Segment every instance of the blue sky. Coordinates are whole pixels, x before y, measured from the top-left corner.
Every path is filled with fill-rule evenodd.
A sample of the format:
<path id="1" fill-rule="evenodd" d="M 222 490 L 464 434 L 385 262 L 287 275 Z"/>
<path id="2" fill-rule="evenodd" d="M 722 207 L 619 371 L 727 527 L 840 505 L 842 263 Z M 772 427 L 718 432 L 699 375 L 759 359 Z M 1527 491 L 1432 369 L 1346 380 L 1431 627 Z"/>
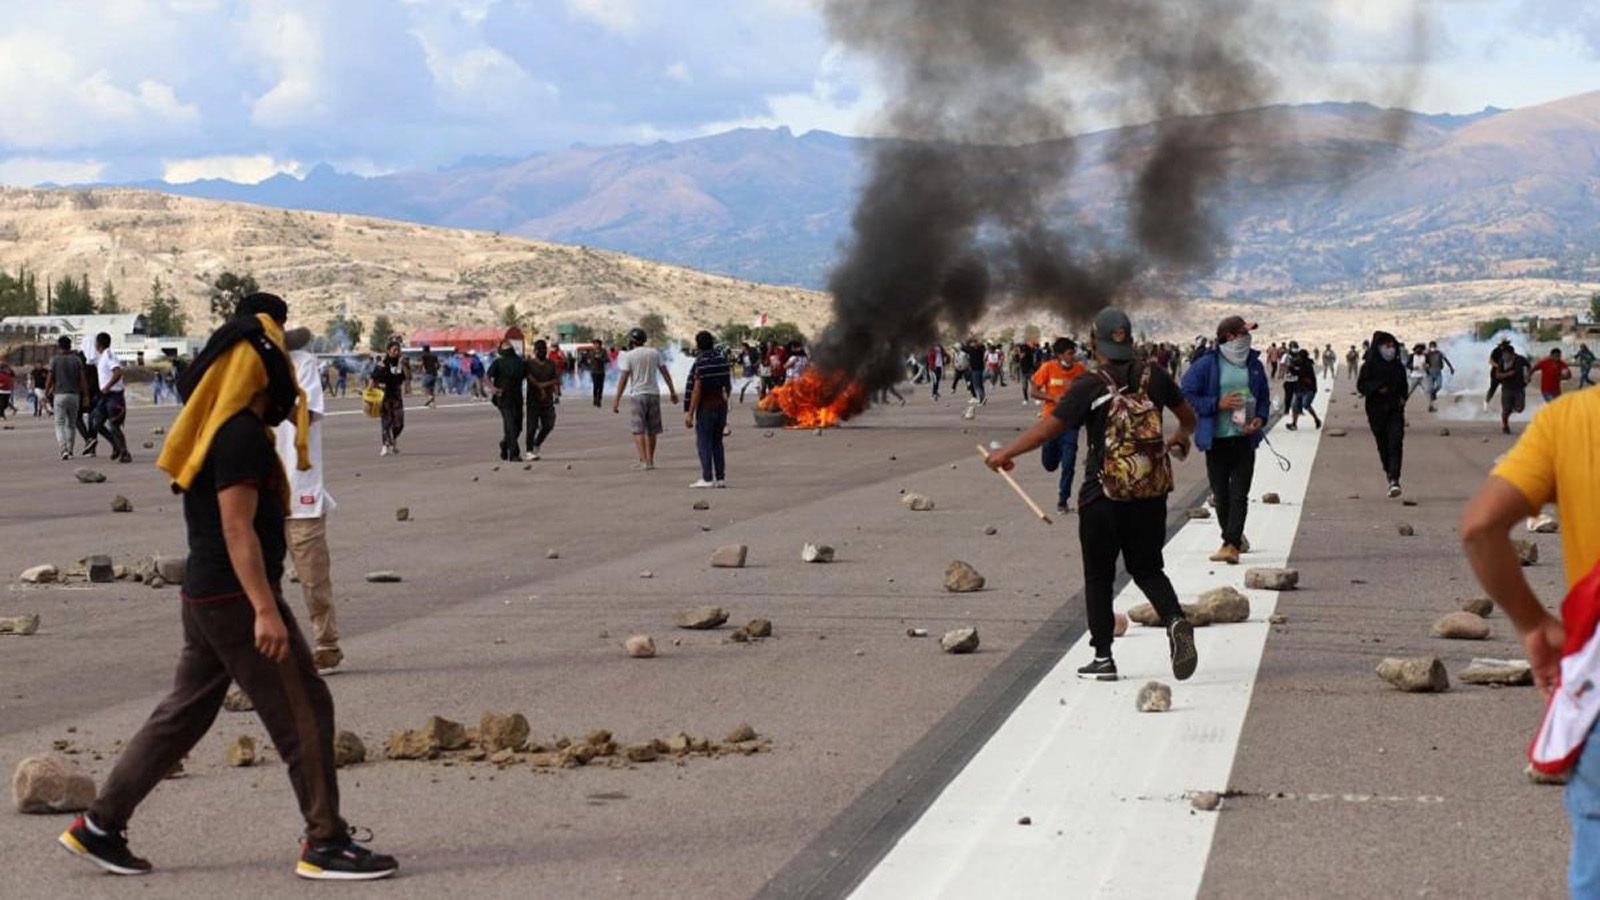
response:
<path id="1" fill-rule="evenodd" d="M 469 155 L 519 156 L 568 146 L 677 139 L 749 124 L 872 134 L 882 97 L 870 64 L 831 43 L 816 0 L 64 0 L 0 0 L 0 183 L 216 177 L 253 181 L 280 171 L 301 174 L 320 161 L 363 174 L 442 165 Z M 1363 99 L 1386 103 L 1409 74 L 1421 74 L 1409 106 L 1433 113 L 1528 105 L 1600 88 L 1600 12 L 1587 0 L 1431 0 L 1427 64 L 1416 70 L 1405 36 L 1411 34 L 1401 0 L 1288 0 L 1330 22 L 1330 44 L 1322 58 L 1285 70 L 1279 94 L 1286 102 Z M 1078 128 L 1115 124 L 1087 119 Z"/>

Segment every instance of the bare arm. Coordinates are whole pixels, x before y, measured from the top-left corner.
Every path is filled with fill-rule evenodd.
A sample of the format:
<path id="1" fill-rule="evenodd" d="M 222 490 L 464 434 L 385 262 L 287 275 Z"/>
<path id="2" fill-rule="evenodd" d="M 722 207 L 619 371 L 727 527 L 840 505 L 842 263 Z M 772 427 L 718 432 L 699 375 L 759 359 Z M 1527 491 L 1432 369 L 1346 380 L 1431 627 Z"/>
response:
<path id="1" fill-rule="evenodd" d="M 282 663 L 288 657 L 288 631 L 277 609 L 276 598 L 268 581 L 260 542 L 254 530 L 253 522 L 260 498 L 260 492 L 255 484 L 240 484 L 227 487 L 218 493 L 223 533 L 231 565 L 255 613 L 255 645 L 262 655 L 275 662 Z"/>
<path id="2" fill-rule="evenodd" d="M 659 370 L 667 385 L 669 392 L 671 402 L 678 403 L 678 395 L 670 372 L 665 365 L 660 365 Z"/>
<path id="3" fill-rule="evenodd" d="M 1521 637 L 1539 687 L 1547 693 L 1559 670 L 1560 655 L 1565 636 L 1561 623 L 1541 605 L 1524 575 L 1510 536 L 1511 529 L 1521 520 L 1537 511 L 1511 482 L 1497 476 L 1490 476 L 1465 509 L 1459 527 L 1464 551 L 1483 589 L 1506 613 Z"/>
<path id="4" fill-rule="evenodd" d="M 997 470 L 1004 469 L 1008 471 L 1015 467 L 1012 461 L 1019 456 L 1032 451 L 1047 443 L 1060 437 L 1066 431 L 1067 425 L 1056 416 L 1052 415 L 1043 418 L 1021 435 L 1009 446 L 999 450 L 993 450 L 987 455 L 986 464 L 992 469 Z"/>
<path id="5" fill-rule="evenodd" d="M 689 428 L 693 427 L 696 414 L 701 400 L 703 387 L 703 377 L 694 379 L 694 383 L 685 417 L 685 425 Z"/>
<path id="6" fill-rule="evenodd" d="M 623 370 L 619 376 L 613 404 L 613 413 L 620 413 L 620 403 L 626 388 L 631 378 L 631 372 L 627 370 Z"/>

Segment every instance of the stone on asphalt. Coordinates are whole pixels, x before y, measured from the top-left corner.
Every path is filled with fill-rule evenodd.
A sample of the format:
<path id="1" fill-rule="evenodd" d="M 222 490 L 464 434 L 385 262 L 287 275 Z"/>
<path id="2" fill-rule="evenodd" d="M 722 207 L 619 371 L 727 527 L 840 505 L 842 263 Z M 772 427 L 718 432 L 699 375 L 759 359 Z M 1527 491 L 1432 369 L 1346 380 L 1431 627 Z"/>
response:
<path id="1" fill-rule="evenodd" d="M 656 647 L 652 637 L 645 635 L 634 635 L 625 640 L 623 646 L 628 656 L 632 658 L 653 658 L 656 654 Z"/>
<path id="2" fill-rule="evenodd" d="M 84 468 L 80 468 L 74 471 L 74 477 L 81 483 L 89 484 L 96 483 L 103 483 L 107 480 L 104 474 L 95 470 Z"/>
<path id="3" fill-rule="evenodd" d="M 966 654 L 974 652 L 979 646 L 980 640 L 978 632 L 974 626 L 947 631 L 941 638 L 940 644 L 944 652 L 954 654 Z"/>
<path id="4" fill-rule="evenodd" d="M 153 561 L 154 573 L 169 584 L 181 584 L 186 578 L 187 556 L 156 556 Z"/>
<path id="5" fill-rule="evenodd" d="M 1466 598 L 1459 601 L 1460 610 L 1472 613 L 1480 617 L 1486 618 L 1495 610 L 1495 604 L 1490 598 Z"/>
<path id="6" fill-rule="evenodd" d="M 707 500 L 698 500 L 692 505 L 692 509 L 696 511 L 708 511 L 712 508 Z"/>
<path id="7" fill-rule="evenodd" d="M 724 739 L 726 743 L 735 744 L 750 742 L 755 740 L 757 736 L 757 732 L 747 723 L 741 723 L 729 732 Z"/>
<path id="8" fill-rule="evenodd" d="M 1139 690 L 1136 697 L 1136 707 L 1139 712 L 1165 712 L 1171 709 L 1171 688 L 1160 681 L 1148 681 Z"/>
<path id="9" fill-rule="evenodd" d="M 974 420 L 976 415 L 976 407 L 968 405 L 962 413 L 962 418 L 965 420 Z"/>
<path id="10" fill-rule="evenodd" d="M 154 449 L 155 445 L 154 441 L 146 441 L 142 443 L 143 449 Z"/>
<path id="11" fill-rule="evenodd" d="M 51 753 L 24 757 L 15 768 L 12 781 L 12 795 L 15 808 L 20 814 L 46 814 L 81 811 L 87 809 L 96 796 L 94 780 L 64 757 Z"/>
<path id="12" fill-rule="evenodd" d="M 978 591 L 983 589 L 986 582 L 984 577 L 974 568 L 964 561 L 957 560 L 949 563 L 945 571 L 943 583 L 945 591 L 955 593 L 965 593 Z"/>
<path id="13" fill-rule="evenodd" d="M 772 636 L 773 628 L 771 621 L 763 618 L 758 618 L 750 621 L 743 629 L 743 633 L 752 638 L 768 638 Z"/>
<path id="14" fill-rule="evenodd" d="M 524 715 L 518 712 L 504 713 L 486 711 L 481 717 L 478 732 L 478 746 L 490 752 L 502 750 L 520 751 L 525 745 L 530 732 L 530 726 Z"/>
<path id="15" fill-rule="evenodd" d="M 229 766 L 238 767 L 248 767 L 254 765 L 257 759 L 255 741 L 247 735 L 239 735 L 230 742 L 226 749 L 226 761 Z"/>
<path id="16" fill-rule="evenodd" d="M 678 612 L 674 618 L 674 624 L 680 628 L 692 630 L 707 630 L 717 628 L 726 622 L 729 616 L 729 611 L 717 606 L 702 606 Z"/>
<path id="17" fill-rule="evenodd" d="M 1276 505 L 1280 503 L 1281 499 L 1277 493 L 1272 492 L 1268 492 L 1262 495 L 1261 501 L 1263 504 L 1272 505 Z"/>
<path id="18" fill-rule="evenodd" d="M 1269 623 L 1273 625 L 1282 625 L 1288 623 L 1288 617 L 1281 613 L 1273 613 L 1269 618 Z"/>
<path id="19" fill-rule="evenodd" d="M 241 688 L 235 686 L 230 689 L 225 696 L 223 704 L 225 710 L 232 712 L 249 712 L 255 709 L 253 702 Z"/>
<path id="20" fill-rule="evenodd" d="M 1216 811 L 1221 806 L 1222 798 L 1221 793 L 1210 791 L 1201 791 L 1191 794 L 1191 808 L 1198 811 Z"/>
<path id="21" fill-rule="evenodd" d="M 1513 542 L 1520 564 L 1525 567 L 1537 564 L 1539 557 L 1538 545 L 1532 541 L 1526 540 L 1517 540 Z"/>
<path id="22" fill-rule="evenodd" d="M 1438 431 L 1438 435 L 1442 437 L 1446 437 L 1450 436 L 1451 431 L 1447 428 L 1441 427 Z"/>
<path id="23" fill-rule="evenodd" d="M 1238 590 L 1230 586 L 1222 586 L 1208 591 L 1201 595 L 1196 605 L 1197 610 L 1205 617 L 1216 623 L 1237 623 L 1247 621 L 1250 615 L 1250 603 L 1248 598 Z"/>
<path id="24" fill-rule="evenodd" d="M 993 536 L 998 534 L 998 529 L 992 525 L 984 527 L 983 532 L 986 536 Z"/>
<path id="25" fill-rule="evenodd" d="M 397 521 L 404 522 L 409 520 L 410 516 L 410 512 L 409 507 L 400 507 L 395 510 L 395 517 Z"/>
<path id="26" fill-rule="evenodd" d="M 935 506 L 934 501 L 924 495 L 917 493 L 908 493 L 901 497 L 901 501 L 904 506 L 913 511 L 925 511 L 932 510 Z"/>
<path id="27" fill-rule="evenodd" d="M 117 495 L 113 497 L 110 505 L 111 511 L 119 513 L 128 513 L 133 511 L 133 506 L 130 500 L 126 497 L 122 495 Z"/>
<path id="28" fill-rule="evenodd" d="M 1251 568 L 1245 572 L 1245 587 L 1251 589 L 1278 591 L 1297 590 L 1299 575 L 1298 570 L 1286 568 Z"/>
<path id="29" fill-rule="evenodd" d="M 386 571 L 377 571 L 366 573 L 365 580 L 370 583 L 398 583 L 402 581 L 401 575 L 397 572 L 384 570 Z"/>
<path id="30" fill-rule="evenodd" d="M 391 733 L 385 744 L 385 757 L 394 760 L 425 760 L 437 757 L 441 748 L 430 736 L 421 731 L 409 730 L 396 730 Z"/>
<path id="31" fill-rule="evenodd" d="M 86 559 L 85 563 L 89 580 L 93 583 L 110 583 L 115 581 L 115 575 L 114 564 L 110 556 L 103 555 L 92 555 Z"/>
<path id="32" fill-rule="evenodd" d="M 653 762 L 659 758 L 659 753 L 653 743 L 642 743 L 638 744 L 631 744 L 621 748 L 621 752 L 624 758 L 630 762 Z"/>
<path id="33" fill-rule="evenodd" d="M 48 584 L 58 581 L 60 573 L 56 566 L 48 564 L 44 564 L 31 567 L 23 571 L 20 576 L 20 580 L 25 583 L 36 584 Z"/>
<path id="34" fill-rule="evenodd" d="M 1559 533 L 1559 520 L 1553 516 L 1545 515 L 1540 515 L 1528 521 L 1527 527 L 1530 532 L 1544 534 Z"/>
<path id="35" fill-rule="evenodd" d="M 1415 535 L 1414 527 L 1410 524 L 1405 522 L 1401 522 L 1397 524 L 1397 531 L 1399 536 L 1410 537 Z"/>
<path id="36" fill-rule="evenodd" d="M 560 559 L 561 555 L 559 551 L 553 548 L 549 548 L 545 554 L 545 559 L 550 560 L 555 560 Z"/>
<path id="37" fill-rule="evenodd" d="M 1328 437 L 1341 438 L 1348 436 L 1348 431 L 1343 428 L 1329 428 L 1324 431 L 1324 435 Z"/>
<path id="38" fill-rule="evenodd" d="M 1159 614 L 1155 610 L 1152 604 L 1146 602 L 1130 607 L 1126 614 L 1128 619 L 1143 626 L 1150 627 L 1158 627 L 1161 623 Z"/>
<path id="39" fill-rule="evenodd" d="M 710 559 L 710 566 L 714 568 L 743 568 L 746 562 L 748 547 L 742 544 L 720 546 L 712 555 Z"/>
<path id="40" fill-rule="evenodd" d="M 19 616 L 0 618 L 0 634 L 6 634 L 24 636 L 36 633 L 40 620 L 39 614 L 24 614 Z"/>
<path id="41" fill-rule="evenodd" d="M 1377 674 L 1384 680 L 1401 691 L 1410 692 L 1441 692 L 1449 690 L 1449 679 L 1443 663 L 1436 657 L 1415 657 L 1411 658 L 1385 658 L 1376 668 Z"/>
<path id="42" fill-rule="evenodd" d="M 1516 686 L 1534 685 L 1534 679 L 1530 664 L 1523 660 L 1511 660 L 1484 658 L 1474 658 L 1469 666 L 1460 673 L 1460 680 L 1466 683 L 1481 685 Z"/>
<path id="43" fill-rule="evenodd" d="M 448 751 L 461 749 L 467 746 L 469 741 L 465 727 L 461 724 L 438 716 L 429 716 L 422 733 L 440 749 Z"/>
<path id="44" fill-rule="evenodd" d="M 1491 635 L 1491 628 L 1482 617 L 1470 612 L 1458 611 L 1448 613 L 1436 620 L 1432 627 L 1433 636 L 1441 638 L 1461 640 L 1485 640 Z"/>
<path id="45" fill-rule="evenodd" d="M 1189 508 L 1186 513 L 1188 519 L 1195 520 L 1207 520 L 1212 517 L 1210 510 L 1203 506 Z"/>
<path id="46" fill-rule="evenodd" d="M 801 557 L 802 561 L 808 563 L 830 563 L 834 561 L 835 551 L 831 545 L 807 543 L 803 547 Z"/>

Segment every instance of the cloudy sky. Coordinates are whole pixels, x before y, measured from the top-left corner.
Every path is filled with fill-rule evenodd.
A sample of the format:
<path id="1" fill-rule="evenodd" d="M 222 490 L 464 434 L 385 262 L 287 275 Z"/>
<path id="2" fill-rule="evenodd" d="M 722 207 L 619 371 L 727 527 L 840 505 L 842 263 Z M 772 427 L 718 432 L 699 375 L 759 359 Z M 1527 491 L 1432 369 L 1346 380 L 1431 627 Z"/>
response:
<path id="1" fill-rule="evenodd" d="M 300 174 L 321 161 L 360 174 L 443 165 L 471 155 L 519 156 L 568 146 L 683 138 L 747 124 L 870 134 L 881 98 L 870 64 L 832 45 L 814 0 L 37 0 L 0 0 L 0 184 L 220 177 L 252 182 L 279 171 Z M 1410 106 L 1429 112 L 1468 112 L 1487 106 L 1524 106 L 1600 88 L 1600 14 L 1592 0 L 1432 0 L 1427 64 Z M 1332 27 L 1327 58 L 1284 77 L 1283 100 L 1387 99 L 1413 62 L 1403 35 L 1411 34 L 1399 0 L 1292 0 L 1322 9 Z"/>

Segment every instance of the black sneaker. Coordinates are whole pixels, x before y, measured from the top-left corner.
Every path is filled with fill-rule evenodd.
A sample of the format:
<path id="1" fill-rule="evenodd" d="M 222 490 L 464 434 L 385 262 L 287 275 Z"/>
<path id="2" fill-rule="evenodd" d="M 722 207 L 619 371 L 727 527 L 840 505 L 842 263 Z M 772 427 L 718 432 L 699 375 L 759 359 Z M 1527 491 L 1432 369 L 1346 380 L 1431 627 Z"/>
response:
<path id="1" fill-rule="evenodd" d="M 97 456 L 98 438 L 91 438 L 85 445 L 81 455 L 87 457 L 93 457 Z"/>
<path id="2" fill-rule="evenodd" d="M 1114 659 L 1108 658 L 1101 659 L 1097 658 L 1077 670 L 1078 677 L 1085 680 L 1110 682 L 1118 680 L 1118 672 Z"/>
<path id="3" fill-rule="evenodd" d="M 117 458 L 117 462 L 125 464 L 130 463 L 134 460 L 128 450 L 123 450 Z"/>
<path id="4" fill-rule="evenodd" d="M 1173 676 L 1178 680 L 1187 680 L 1194 672 L 1197 666 L 1198 656 L 1193 633 L 1193 625 L 1185 619 L 1178 619 L 1169 624 L 1167 628 Z"/>
<path id="5" fill-rule="evenodd" d="M 1388 490 L 1388 498 L 1397 498 L 1402 496 L 1402 489 L 1400 483 L 1397 481 L 1391 481 Z"/>
<path id="6" fill-rule="evenodd" d="M 151 863 L 132 854 L 127 845 L 125 834 L 120 832 L 97 835 L 88 827 L 85 815 L 80 814 L 58 839 L 58 843 L 70 853 L 90 861 L 107 871 L 119 875 L 140 875 L 149 873 L 153 868 Z"/>
<path id="7" fill-rule="evenodd" d="M 349 838 L 336 841 L 314 841 L 307 839 L 302 842 L 302 853 L 296 868 L 296 874 L 303 878 L 315 880 L 344 880 L 348 881 L 375 880 L 389 877 L 399 870 L 398 863 L 393 857 L 374 853 Z"/>

